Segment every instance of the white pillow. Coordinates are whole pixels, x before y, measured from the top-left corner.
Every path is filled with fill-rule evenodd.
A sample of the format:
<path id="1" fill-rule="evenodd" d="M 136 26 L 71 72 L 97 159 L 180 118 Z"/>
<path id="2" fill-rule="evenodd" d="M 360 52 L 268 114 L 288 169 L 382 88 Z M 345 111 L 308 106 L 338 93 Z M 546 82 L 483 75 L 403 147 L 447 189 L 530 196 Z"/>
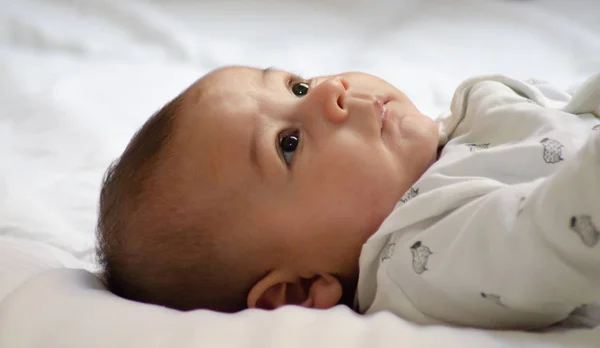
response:
<path id="1" fill-rule="evenodd" d="M 297 307 L 287 307 L 274 311 L 249 310 L 233 315 L 201 310 L 184 313 L 162 307 L 127 301 L 109 293 L 95 275 L 84 270 L 68 269 L 55 269 L 37 275 L 23 284 L 0 304 L 0 347 L 14 348 L 127 347 L 259 347 L 263 348 L 274 347 L 370 347 L 451 347 L 469 348 L 494 347 L 557 348 L 556 344 L 566 347 L 597 347 L 600 340 L 600 328 L 593 330 L 574 330 L 566 332 L 536 333 L 497 332 L 439 327 L 418 327 L 387 313 L 381 313 L 369 317 L 357 315 L 347 308 L 340 306 L 325 311 L 309 310 Z"/>
<path id="2" fill-rule="evenodd" d="M 66 267 L 81 268 L 86 265 L 76 260 L 71 254 L 52 246 L 40 242 L 6 236 L 0 236 L 0 303 L 9 293 L 15 289 L 26 280 L 42 272 L 51 268 L 62 268 Z"/>

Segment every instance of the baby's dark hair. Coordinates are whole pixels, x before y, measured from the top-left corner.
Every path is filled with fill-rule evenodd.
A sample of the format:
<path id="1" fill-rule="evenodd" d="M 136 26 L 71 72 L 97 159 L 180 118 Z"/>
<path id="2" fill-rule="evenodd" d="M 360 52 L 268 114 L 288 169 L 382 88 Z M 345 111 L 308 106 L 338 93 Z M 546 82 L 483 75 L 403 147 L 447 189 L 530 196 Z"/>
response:
<path id="1" fill-rule="evenodd" d="M 225 312 L 235 312 L 246 308 L 246 297 L 250 288 L 257 279 L 250 279 L 236 265 L 240 262 L 225 255 L 224 248 L 202 220 L 211 218 L 212 212 L 192 213 L 178 201 L 172 199 L 170 185 L 160 176 L 173 153 L 169 150 L 176 127 L 176 122 L 184 101 L 183 93 L 164 106 L 150 118 L 133 137 L 123 153 L 108 169 L 104 178 L 100 195 L 97 229 L 97 255 L 104 272 L 104 280 L 109 290 L 119 296 L 136 301 L 160 305 L 181 310 L 204 308 Z"/>

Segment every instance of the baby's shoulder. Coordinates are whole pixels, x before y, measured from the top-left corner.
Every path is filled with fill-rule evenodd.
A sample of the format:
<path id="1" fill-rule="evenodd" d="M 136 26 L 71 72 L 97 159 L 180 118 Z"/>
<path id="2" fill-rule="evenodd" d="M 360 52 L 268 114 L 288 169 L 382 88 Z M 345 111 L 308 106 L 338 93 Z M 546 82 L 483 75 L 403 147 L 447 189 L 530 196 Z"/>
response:
<path id="1" fill-rule="evenodd" d="M 481 103 L 492 103 L 492 106 L 499 105 L 509 105 L 515 103 L 528 102 L 537 104 L 543 107 L 554 108 L 559 109 L 571 100 L 571 95 L 563 91 L 559 88 L 545 81 L 536 79 L 530 79 L 525 81 L 501 75 L 477 76 L 466 80 L 459 85 L 456 90 L 453 99 L 452 106 L 453 112 L 465 108 L 468 104 Z"/>
<path id="2" fill-rule="evenodd" d="M 541 130 L 579 128 L 580 118 L 561 109 L 571 100 L 569 95 L 554 88 L 541 80 L 521 81 L 503 76 L 489 76 L 469 79 L 461 84 L 455 93 L 451 107 L 451 112 L 446 116 L 439 119 L 438 123 L 441 137 L 439 145 L 445 145 L 449 140 L 462 137 L 463 142 L 470 143 L 485 142 L 483 138 L 490 138 L 498 143 L 521 141 L 532 135 L 538 135 Z M 469 138 L 473 136 L 479 139 L 466 139 L 465 136 Z"/>

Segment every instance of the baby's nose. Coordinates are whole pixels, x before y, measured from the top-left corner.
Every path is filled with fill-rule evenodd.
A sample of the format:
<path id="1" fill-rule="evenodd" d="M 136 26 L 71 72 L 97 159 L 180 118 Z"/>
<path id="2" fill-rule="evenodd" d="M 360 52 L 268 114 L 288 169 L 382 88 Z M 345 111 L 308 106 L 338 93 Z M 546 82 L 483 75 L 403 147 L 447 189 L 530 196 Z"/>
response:
<path id="1" fill-rule="evenodd" d="M 333 77 L 326 80 L 317 85 L 313 91 L 314 98 L 319 100 L 316 101 L 322 106 L 323 116 L 332 123 L 344 123 L 348 116 L 348 113 L 344 104 L 345 98 L 349 85 L 347 80 L 339 76 L 337 77 Z"/>

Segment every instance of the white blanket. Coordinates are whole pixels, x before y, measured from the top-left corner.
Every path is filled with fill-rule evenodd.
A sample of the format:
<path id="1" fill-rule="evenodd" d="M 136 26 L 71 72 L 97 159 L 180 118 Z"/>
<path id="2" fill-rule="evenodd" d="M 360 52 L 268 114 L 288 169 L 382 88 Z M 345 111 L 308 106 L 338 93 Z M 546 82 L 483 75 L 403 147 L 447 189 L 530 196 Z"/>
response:
<path id="1" fill-rule="evenodd" d="M 600 29 L 597 24 L 600 2 L 592 0 L 511 1 L 507 0 L 343 0 L 221 1 L 152 0 L 0 0 L 0 347 L 188 347 L 209 346 L 292 347 L 296 346 L 397 347 L 400 341 L 407 347 L 557 347 L 598 347 L 599 329 L 541 334 L 506 333 L 442 328 L 420 328 L 386 313 L 362 318 L 341 307 L 324 312 L 287 308 L 274 312 L 250 311 L 228 316 L 203 311 L 181 314 L 165 309 L 122 301 L 107 293 L 89 272 L 72 270 L 43 271 L 58 267 L 97 269 L 93 262 L 94 229 L 97 193 L 104 169 L 122 150 L 133 132 L 152 112 L 202 74 L 223 64 L 275 65 L 307 76 L 356 69 L 380 75 L 406 92 L 424 113 L 434 116 L 448 107 L 453 91 L 461 80 L 474 75 L 498 73 L 521 79 L 540 78 L 566 89 L 600 69 Z"/>

